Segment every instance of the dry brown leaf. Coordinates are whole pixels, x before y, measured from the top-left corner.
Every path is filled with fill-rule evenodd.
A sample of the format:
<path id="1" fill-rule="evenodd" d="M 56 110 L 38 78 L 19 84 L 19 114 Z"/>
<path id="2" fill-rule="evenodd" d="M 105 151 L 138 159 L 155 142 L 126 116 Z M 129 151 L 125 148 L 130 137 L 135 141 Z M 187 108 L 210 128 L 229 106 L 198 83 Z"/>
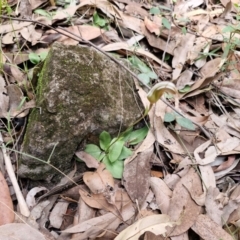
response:
<path id="1" fill-rule="evenodd" d="M 35 9 L 44 3 L 48 1 L 46 0 L 29 0 L 29 1 L 31 5 L 31 9 L 34 10 Z"/>
<path id="2" fill-rule="evenodd" d="M 87 220 L 63 231 L 63 232 L 68 233 L 73 233 L 84 232 L 89 229 L 96 229 L 102 231 L 104 228 L 99 228 L 99 225 L 102 223 L 104 223 L 105 227 L 106 228 L 116 217 L 115 215 L 111 213 L 107 213 L 107 214 Z"/>
<path id="3" fill-rule="evenodd" d="M 153 47 L 157 48 L 158 49 L 162 49 L 160 50 L 165 51 L 171 55 L 173 55 L 173 52 L 176 44 L 174 40 L 170 40 L 168 44 L 167 41 L 162 38 L 150 33 L 146 28 L 144 24 L 141 25 L 143 33 L 143 34 L 147 39 L 149 44 Z"/>
<path id="4" fill-rule="evenodd" d="M 8 186 L 4 177 L 2 174 L 1 170 L 0 172 L 0 186 L 1 190 L 0 199 L 0 226 L 14 222 L 15 215 L 14 212 L 13 205 L 9 190 Z"/>
<path id="5" fill-rule="evenodd" d="M 229 155 L 227 158 L 227 160 L 221 163 L 221 164 L 217 166 L 213 166 L 213 170 L 214 172 L 218 172 L 226 169 L 230 167 L 231 165 L 232 167 L 232 165 L 236 159 L 236 156 L 234 155 Z"/>
<path id="6" fill-rule="evenodd" d="M 49 218 L 50 224 L 51 226 L 55 228 L 60 229 L 61 225 L 62 225 L 63 219 L 64 214 L 66 214 L 69 203 L 64 201 L 58 202 L 57 202 L 51 211 Z"/>
<path id="7" fill-rule="evenodd" d="M 74 153 L 76 154 L 75 155 L 80 159 L 83 161 L 84 161 L 88 168 L 96 168 L 94 169 L 98 168 L 99 164 L 99 162 L 93 157 L 89 154 L 83 151 L 78 151 Z"/>
<path id="8" fill-rule="evenodd" d="M 7 93 L 5 82 L 2 76 L 0 74 L 0 117 L 3 118 L 7 118 L 7 114 L 9 106 L 9 97 Z"/>
<path id="9" fill-rule="evenodd" d="M 178 142 L 168 130 L 165 126 L 163 122 L 161 117 L 154 116 L 154 126 L 156 139 L 159 144 L 170 151 L 171 152 L 178 154 L 184 154 L 185 152 L 181 145 Z"/>
<path id="10" fill-rule="evenodd" d="M 225 176 L 235 168 L 238 164 L 240 160 L 240 159 L 236 159 L 230 167 L 224 170 L 222 170 L 214 174 L 216 179 L 219 179 Z"/>
<path id="11" fill-rule="evenodd" d="M 149 184 L 150 176 L 150 164 L 149 162 L 151 158 L 153 152 L 153 148 L 143 152 L 139 153 L 134 160 L 125 165 L 122 182 L 128 194 L 133 202 L 137 200 L 140 207 L 142 206 L 149 191 L 150 183 Z"/>
<path id="12" fill-rule="evenodd" d="M 195 149 L 194 154 L 195 159 L 198 164 L 204 165 L 214 161 L 214 160 L 217 155 L 217 153 L 211 155 L 211 156 L 210 158 L 208 154 L 208 161 L 203 162 L 201 156 L 200 158 L 200 153 L 201 153 L 207 149 L 210 145 L 211 144 L 211 140 L 208 140 L 197 148 Z"/>
<path id="13" fill-rule="evenodd" d="M 115 5 L 110 3 L 109 1 L 105 0 L 98 1 L 86 0 L 82 0 L 80 4 L 78 6 L 79 8 L 87 5 L 94 6 L 96 8 L 98 8 L 110 18 L 113 19 L 115 17 L 121 19 L 121 16 L 122 12 L 118 10 L 118 9 Z"/>
<path id="14" fill-rule="evenodd" d="M 143 21 L 141 19 L 127 15 L 121 12 L 119 12 L 121 19 L 120 21 L 119 19 L 119 23 L 121 27 L 127 28 L 132 30 L 142 35 L 143 34 L 142 30 L 141 25 Z"/>
<path id="15" fill-rule="evenodd" d="M 209 187 L 207 193 L 205 203 L 206 210 L 207 214 L 211 219 L 212 220 L 220 226 L 222 226 L 222 220 L 223 208 L 222 204 L 218 201 L 218 197 L 220 194 L 219 189 L 217 188 Z"/>
<path id="16" fill-rule="evenodd" d="M 155 138 L 151 130 L 149 130 L 147 135 L 146 137 L 138 148 L 134 151 L 133 155 L 128 158 L 124 161 L 124 165 L 127 165 L 128 164 L 136 158 L 139 153 L 149 151 L 147 150 L 151 150 L 155 141 Z"/>
<path id="17" fill-rule="evenodd" d="M 67 28 L 64 28 L 58 29 L 58 31 L 63 33 L 71 37 L 71 38 L 62 35 L 57 41 L 59 42 L 63 42 L 66 45 L 77 45 L 81 39 L 86 40 L 91 40 L 100 36 L 106 30 L 101 30 L 100 28 L 93 26 L 87 25 L 84 25 L 80 26 L 71 26 Z M 70 32 L 80 37 L 80 38 L 77 37 L 69 33 L 64 31 L 65 29 Z M 48 31 L 48 33 L 52 33 L 54 34 L 55 32 L 51 30 L 52 31 Z"/>
<path id="18" fill-rule="evenodd" d="M 79 8 L 79 5 L 75 5 L 77 6 L 70 6 L 67 8 L 60 10 L 58 10 L 55 14 L 52 19 L 54 21 L 66 19 L 73 16 L 78 8 Z"/>
<path id="19" fill-rule="evenodd" d="M 0 232 L 1 240 L 11 240 L 15 239 L 20 240 L 31 240 L 35 239 L 40 240 L 46 240 L 43 234 L 29 225 L 25 223 L 10 223 L 12 224 L 8 224 L 1 226 L 0 227 Z"/>
<path id="20" fill-rule="evenodd" d="M 193 72 L 187 69 L 186 70 L 182 72 L 178 79 L 176 81 L 176 86 L 179 90 L 183 89 L 186 85 L 190 86 L 194 84 L 194 82 L 192 80 Z"/>
<path id="21" fill-rule="evenodd" d="M 222 129 L 226 131 L 227 133 L 232 135 L 238 138 L 240 138 L 240 133 L 238 127 L 237 128 L 235 127 L 239 125 L 237 121 L 235 121 L 230 117 L 232 116 L 228 116 L 224 114 L 223 114 L 219 116 L 211 111 L 210 112 L 210 117 L 214 123 Z M 230 118 L 230 123 L 229 121 Z M 225 140 L 227 139 L 222 139 Z"/>
<path id="22" fill-rule="evenodd" d="M 104 39 L 107 39 L 107 42 L 120 42 L 122 41 L 120 37 L 119 38 L 117 31 L 115 29 L 111 29 L 107 31 L 106 31 L 102 34 Z"/>
<path id="23" fill-rule="evenodd" d="M 206 38 L 200 37 L 196 39 L 190 55 L 189 54 L 190 61 L 193 65 L 193 62 L 198 69 L 199 69 L 205 65 L 207 60 L 207 55 L 209 52 L 211 45 L 210 39 L 207 44 L 206 42 Z M 202 55 L 201 53 L 202 51 Z"/>
<path id="24" fill-rule="evenodd" d="M 23 53 L 5 53 L 6 58 L 7 58 L 10 63 L 18 65 L 19 64 L 28 60 L 29 58 L 29 54 L 27 53 L 21 52 Z"/>
<path id="25" fill-rule="evenodd" d="M 215 85 L 220 88 L 221 92 L 225 93 L 226 95 L 234 98 L 240 99 L 240 95 L 239 79 L 240 75 L 238 71 L 235 70 L 239 68 L 235 63 L 235 67 L 234 64 L 229 64 L 232 65 L 233 65 L 234 69 L 229 69 L 230 72 L 229 73 L 228 77 L 223 79 L 221 82 L 221 83 L 217 81 L 214 82 Z M 233 61 L 233 63 L 236 61 L 238 61 L 234 58 L 228 61 Z"/>
<path id="26" fill-rule="evenodd" d="M 45 191 L 45 192 L 47 191 L 48 193 L 48 189 L 44 187 L 35 187 L 31 189 L 28 193 L 26 197 L 26 202 L 29 208 L 32 209 L 36 204 L 35 195 L 36 195 L 40 192 Z"/>
<path id="27" fill-rule="evenodd" d="M 90 194 L 83 190 L 79 189 L 79 192 L 81 197 L 85 203 L 89 206 L 93 208 L 106 210 L 107 211 L 113 212 L 115 214 L 117 213 L 116 208 L 108 202 L 102 193 L 98 194 Z"/>
<path id="28" fill-rule="evenodd" d="M 228 234 L 225 230 L 223 230 L 221 226 L 220 226 L 209 218 L 207 215 L 200 214 L 197 218 L 196 221 L 192 227 L 191 227 L 193 231 L 195 231 L 201 238 L 206 239 L 217 240 L 221 239 L 228 240 L 233 240 L 232 236 Z"/>
<path id="29" fill-rule="evenodd" d="M 211 76 L 205 77 L 204 77 L 195 82 L 191 87 L 191 88 L 188 92 L 183 94 L 184 98 L 189 97 L 195 96 L 196 95 L 201 94 L 205 92 L 203 89 L 201 90 L 202 87 L 203 88 L 207 86 L 215 80 L 217 80 L 216 81 L 222 77 L 223 73 L 217 73 L 219 69 L 217 67 L 213 69 L 209 69 L 209 75 Z"/>
<path id="30" fill-rule="evenodd" d="M 214 162 L 215 158 L 219 155 L 228 155 L 234 153 L 234 149 L 235 149 L 239 146 L 240 142 L 240 140 L 237 138 L 233 137 L 231 138 L 226 140 L 222 142 L 217 143 L 215 146 L 212 146 L 208 147 L 210 143 L 210 140 L 206 142 L 202 145 L 197 148 L 194 152 L 194 155 L 196 160 L 198 164 L 203 165 L 208 164 Z M 201 159 L 198 153 L 202 152 L 203 149 L 206 149 L 207 146 L 208 148 L 205 153 L 205 157 Z"/>
<path id="31" fill-rule="evenodd" d="M 182 35 L 179 41 L 179 42 L 174 50 L 174 56 L 172 62 L 172 66 L 174 69 L 172 74 L 172 78 L 173 80 L 177 79 L 182 71 L 184 65 L 188 58 L 188 52 L 190 52 L 195 40 L 195 35 L 194 35 L 187 33 L 186 35 Z"/>
<path id="32" fill-rule="evenodd" d="M 124 10 L 126 11 L 123 11 L 127 14 L 132 15 L 136 17 L 138 15 L 142 18 L 143 18 L 149 15 L 149 14 L 145 9 L 141 7 L 141 5 L 135 2 L 134 3 L 130 2 L 129 3 L 125 8 Z"/>
<path id="33" fill-rule="evenodd" d="M 138 240 L 141 235 L 147 231 L 149 231 L 155 234 L 156 235 L 158 235 L 166 233 L 166 227 L 168 226 L 172 227 L 175 223 L 171 221 L 167 215 L 159 214 L 158 215 L 154 215 L 148 216 L 139 220 L 133 224 L 131 225 L 123 231 L 114 239 L 117 240 L 121 240 L 125 239 L 134 240 Z"/>
<path id="34" fill-rule="evenodd" d="M 170 240 L 170 238 L 164 237 L 160 235 L 157 236 L 151 232 L 147 231 L 149 232 L 145 232 L 143 240 Z"/>
<path id="35" fill-rule="evenodd" d="M 115 202 L 111 205 L 107 200 L 106 196 L 103 195 L 105 194 L 90 194 L 80 189 L 79 192 L 82 198 L 86 204 L 93 208 L 98 209 L 103 209 L 103 210 L 112 212 L 115 216 L 117 216 L 121 219 L 123 218 L 124 221 L 126 221 L 134 215 L 135 211 L 132 202 L 129 197 L 127 193 L 121 189 L 119 187 L 116 193 Z"/>
<path id="36" fill-rule="evenodd" d="M 13 31 L 15 32 L 9 32 L 2 37 L 2 43 L 7 45 L 8 44 L 13 44 L 14 42 L 14 38 L 19 35 L 19 32 L 17 31 Z"/>
<path id="37" fill-rule="evenodd" d="M 29 109 L 24 110 L 25 104 L 25 102 L 22 103 L 23 97 L 24 99 L 23 93 L 19 86 L 15 84 L 13 84 L 6 86 L 6 87 L 9 98 L 9 112 L 11 117 L 15 117 L 16 116 L 20 118 L 20 117 L 24 117 L 28 114 L 29 110 Z"/>
<path id="38" fill-rule="evenodd" d="M 19 30 L 23 28 L 32 24 L 31 22 L 14 22 L 14 21 L 8 24 L 2 25 L 1 24 L 0 33 L 1 34 L 2 34 L 14 31 Z"/>
<path id="39" fill-rule="evenodd" d="M 19 6 L 20 7 L 16 8 L 15 13 L 16 11 L 16 15 L 20 14 L 22 19 L 31 19 L 32 13 L 31 5 L 29 1 L 30 0 L 22 0 L 19 2 Z"/>
<path id="40" fill-rule="evenodd" d="M 205 77 L 213 76 L 213 72 L 215 74 L 219 69 L 219 65 L 221 62 L 221 58 L 216 58 L 212 60 L 207 62 L 201 69 L 200 72 L 204 78 Z"/>
<path id="41" fill-rule="evenodd" d="M 20 83 L 24 81 L 25 75 L 16 65 L 10 64 L 5 64 L 4 67 L 4 72 L 8 74 L 9 78 L 9 82 L 12 83 L 16 83 L 16 82 Z"/>
<path id="42" fill-rule="evenodd" d="M 91 219 L 95 217 L 96 211 L 96 210 L 91 207 L 90 208 L 80 196 L 78 203 L 78 220 L 76 224 L 75 225 Z"/>
<path id="43" fill-rule="evenodd" d="M 207 189 L 210 187 L 216 188 L 216 183 L 215 176 L 213 172 L 212 168 L 210 164 L 208 164 L 203 166 L 199 165 L 199 169 L 201 173 L 202 183 L 202 185 L 204 192 L 200 198 L 199 199 L 198 204 L 200 205 L 204 205 L 207 192 Z"/>
<path id="44" fill-rule="evenodd" d="M 181 178 L 181 179 L 177 184 L 173 191 L 173 194 L 171 199 L 169 208 L 168 213 L 172 221 L 179 221 L 181 224 L 172 229 L 169 229 L 168 233 L 172 236 L 180 235 L 185 232 L 193 225 L 201 211 L 201 206 L 197 205 L 193 200 L 190 193 L 195 193 L 193 194 L 199 196 L 203 193 L 201 180 L 197 172 L 191 167 L 187 174 Z"/>
<path id="45" fill-rule="evenodd" d="M 52 21 L 49 17 L 45 16 L 42 16 L 37 14 L 33 14 L 33 18 L 40 23 L 51 26 L 52 25 Z M 44 31 L 43 34 L 45 33 Z"/>
<path id="46" fill-rule="evenodd" d="M 228 219 L 228 223 L 231 222 L 235 222 L 239 220 L 240 207 L 238 204 L 238 207 L 231 213 L 229 218 Z M 239 202 L 240 190 L 240 186 L 239 183 L 233 191 L 231 195 L 230 194 L 230 199 L 233 200 L 238 200 Z"/>
<path id="47" fill-rule="evenodd" d="M 139 48 L 137 49 L 134 47 L 129 46 L 128 43 L 124 42 L 119 42 L 121 43 L 112 43 L 107 45 L 103 47 L 102 46 L 102 50 L 107 51 L 114 51 L 122 49 L 126 50 L 130 52 L 132 52 L 136 54 L 142 55 L 151 59 L 152 59 L 161 65 L 168 70 L 171 70 L 171 67 L 169 65 L 162 61 L 153 54 L 143 49 Z"/>
<path id="48" fill-rule="evenodd" d="M 153 177 L 152 176 L 150 180 L 151 188 L 156 198 L 156 202 L 159 208 L 163 214 L 167 214 L 170 203 L 170 200 L 172 196 L 172 191 L 171 191 L 163 180 L 159 178 Z"/>
<path id="49" fill-rule="evenodd" d="M 107 192 L 109 188 L 114 189 L 114 180 L 110 172 L 106 169 L 104 164 L 102 163 L 101 163 L 98 168 L 96 172 L 85 172 L 83 176 L 84 183 L 88 186 L 92 193 L 96 194 L 100 193 Z"/>
<path id="50" fill-rule="evenodd" d="M 184 1 L 177 1 L 175 5 L 174 6 L 174 14 L 181 14 L 186 13 L 188 9 L 192 9 L 199 6 L 205 2 L 202 0 L 190 0 L 186 2 Z"/>
<path id="51" fill-rule="evenodd" d="M 21 30 L 20 32 L 23 38 L 27 40 L 27 41 L 32 43 L 32 46 L 36 44 L 37 42 L 38 44 L 38 40 L 40 40 L 42 36 L 42 32 L 38 31 L 35 30 L 35 26 L 31 25 L 29 26 L 28 26 L 22 29 Z"/>
<path id="52" fill-rule="evenodd" d="M 146 27 L 150 32 L 150 33 L 154 33 L 159 36 L 161 32 L 160 30 L 160 26 L 159 26 L 155 23 L 150 20 L 146 17 L 144 19 L 144 23 Z"/>

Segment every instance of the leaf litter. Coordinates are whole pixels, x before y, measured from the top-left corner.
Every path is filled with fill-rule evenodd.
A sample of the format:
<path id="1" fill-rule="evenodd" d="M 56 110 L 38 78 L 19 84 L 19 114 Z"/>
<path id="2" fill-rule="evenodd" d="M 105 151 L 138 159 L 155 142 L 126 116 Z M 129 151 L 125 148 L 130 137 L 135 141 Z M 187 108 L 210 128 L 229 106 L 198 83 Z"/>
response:
<path id="1" fill-rule="evenodd" d="M 3 144 L 18 143 L 17 135 L 23 135 L 23 129 L 16 127 L 15 120 L 27 116 L 34 103 L 31 73 L 37 65 L 33 67 L 28 63 L 40 64 L 44 59 L 41 54 L 47 53 L 52 43 L 58 41 L 66 45 L 76 45 L 90 41 L 101 51 L 113 52 L 121 57 L 138 57 L 141 62 L 137 69 L 144 85 L 136 81 L 139 96 L 148 112 L 149 130 L 145 139 L 139 144 L 132 148 L 132 155 L 125 160 L 122 181 L 114 179 L 109 171 L 92 156 L 81 150 L 75 154 L 85 162 L 89 170 L 84 173 L 81 184 L 68 190 L 64 190 L 70 183 L 74 173 L 65 177 L 63 182 L 43 194 L 46 189 L 42 187 L 31 189 L 26 198 L 32 214 L 28 218 L 15 211 L 17 217 L 14 223 L 12 202 L 16 197 L 8 180 L 11 192 L 6 187 L 4 176 L 2 182 L 1 218 L 0 235 L 8 239 L 18 231 L 17 239 L 27 239 L 23 233 L 29 232 L 32 239 L 138 239 L 142 234 L 145 240 L 149 234 L 159 235 L 157 239 L 193 239 L 192 235 L 195 231 L 194 239 L 240 239 L 240 233 L 240 203 L 239 182 L 240 178 L 239 157 L 240 142 L 239 121 L 240 108 L 239 91 L 239 30 L 240 8 L 238 1 L 222 0 L 218 3 L 199 1 L 167 1 L 160 4 L 156 1 L 140 1 L 133 2 L 128 0 L 70 1 L 20 0 L 22 1 L 4 1 L 1 10 L 1 61 L 2 69 L 0 77 L 1 97 L 0 104 L 1 126 L 9 131 L 3 132 Z M 6 126 L 6 120 L 11 122 L 15 127 Z M 38 200 L 34 199 L 41 191 L 43 195 Z M 44 226 L 48 220 L 50 224 L 47 231 Z M 58 229 L 57 233 L 50 228 Z M 160 88 L 155 86 L 161 82 Z M 159 177 L 154 177 L 157 172 Z M 170 93 L 164 94 L 170 89 Z"/>

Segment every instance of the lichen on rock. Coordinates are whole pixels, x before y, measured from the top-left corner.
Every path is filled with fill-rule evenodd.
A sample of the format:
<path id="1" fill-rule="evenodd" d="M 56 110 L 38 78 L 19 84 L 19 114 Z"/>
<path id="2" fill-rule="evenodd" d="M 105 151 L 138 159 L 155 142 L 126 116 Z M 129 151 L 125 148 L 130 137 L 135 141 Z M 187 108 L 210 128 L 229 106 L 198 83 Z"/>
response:
<path id="1" fill-rule="evenodd" d="M 47 161 L 51 155 L 51 164 L 66 174 L 71 169 L 72 165 L 71 161 L 78 146 L 83 139 L 89 134 L 98 135 L 104 130 L 114 134 L 124 130 L 139 118 L 143 111 L 143 107 L 135 91 L 134 82 L 129 73 L 104 55 L 91 48 L 82 46 L 64 46 L 56 42 L 52 47 L 42 69 L 38 81 L 36 92 L 36 102 L 37 106 L 30 114 L 24 139 L 21 151 L 27 155 L 21 154 L 19 173 L 20 177 L 26 177 L 37 180 L 46 179 L 50 180 L 54 176 L 59 173 L 55 170 L 45 163 L 35 160 L 38 158 Z"/>

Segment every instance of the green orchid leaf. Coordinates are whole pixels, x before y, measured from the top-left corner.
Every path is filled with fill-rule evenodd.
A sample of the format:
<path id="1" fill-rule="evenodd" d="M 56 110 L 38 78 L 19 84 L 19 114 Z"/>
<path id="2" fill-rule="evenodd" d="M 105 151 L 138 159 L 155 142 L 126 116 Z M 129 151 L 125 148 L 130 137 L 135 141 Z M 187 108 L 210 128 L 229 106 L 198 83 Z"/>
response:
<path id="1" fill-rule="evenodd" d="M 152 79 L 157 79 L 158 77 L 155 72 L 151 71 L 146 74 Z"/>
<path id="2" fill-rule="evenodd" d="M 100 134 L 99 139 L 101 150 L 102 148 L 105 152 L 107 150 L 110 145 L 111 141 L 111 137 L 109 133 L 105 131 L 104 131 Z"/>
<path id="3" fill-rule="evenodd" d="M 169 19 L 163 18 L 162 19 L 162 25 L 169 30 L 171 29 L 171 23 L 167 20 Z"/>
<path id="4" fill-rule="evenodd" d="M 234 26 L 229 25 L 225 27 L 224 27 L 222 31 L 222 33 L 234 32 L 236 29 Z"/>
<path id="5" fill-rule="evenodd" d="M 182 29 L 181 29 L 183 34 L 186 35 L 187 34 L 187 30 L 186 27 L 182 27 Z"/>
<path id="6" fill-rule="evenodd" d="M 142 83 L 148 85 L 150 82 L 150 77 L 145 73 L 140 73 L 142 74 L 138 74 L 138 77 Z"/>
<path id="7" fill-rule="evenodd" d="M 177 115 L 176 119 L 177 123 L 181 126 L 187 129 L 191 130 L 195 130 L 195 127 L 193 123 L 189 119 L 182 117 L 178 117 Z"/>
<path id="8" fill-rule="evenodd" d="M 164 116 L 164 122 L 171 122 L 175 120 L 176 116 L 174 113 L 166 113 Z"/>
<path id="9" fill-rule="evenodd" d="M 133 127 L 131 127 L 127 129 L 122 135 L 122 140 L 126 142 L 128 141 L 129 136 L 133 130 Z"/>
<path id="10" fill-rule="evenodd" d="M 38 15 L 44 16 L 50 19 L 51 18 L 51 14 L 48 12 L 42 9 L 38 9 L 34 10 L 35 15 L 36 14 L 40 14 Z"/>
<path id="11" fill-rule="evenodd" d="M 149 12 L 151 13 L 149 14 L 158 15 L 161 13 L 161 12 L 159 8 L 157 7 L 152 7 Z"/>
<path id="12" fill-rule="evenodd" d="M 121 179 L 123 174 L 124 166 L 124 162 L 120 160 L 118 160 L 113 163 L 110 162 L 107 156 L 105 156 L 103 160 L 103 162 L 105 165 L 107 170 L 111 173 L 113 177 L 117 179 Z"/>
<path id="13" fill-rule="evenodd" d="M 139 57 L 133 56 L 129 58 L 130 63 L 135 67 L 139 69 L 140 64 L 141 65 L 143 65 L 147 66 L 143 63 L 145 62 L 143 62 L 138 58 Z"/>
<path id="14" fill-rule="evenodd" d="M 107 21 L 103 18 L 100 17 L 97 13 L 96 11 L 93 15 L 93 20 L 94 24 L 98 26 L 103 27 L 106 25 Z"/>
<path id="15" fill-rule="evenodd" d="M 48 52 L 41 52 L 39 55 L 39 56 L 42 62 L 43 61 L 46 59 L 46 58 L 48 54 Z"/>
<path id="16" fill-rule="evenodd" d="M 159 8 L 167 11 L 172 11 L 172 9 L 163 5 L 159 5 Z"/>
<path id="17" fill-rule="evenodd" d="M 132 155 L 132 151 L 128 148 L 124 146 L 123 147 L 122 151 L 119 157 L 118 156 L 118 160 L 123 160 Z"/>
<path id="18" fill-rule="evenodd" d="M 118 140 L 112 144 L 109 148 L 109 151 L 107 155 L 109 160 L 113 163 L 114 161 L 115 163 L 116 159 L 117 161 L 122 151 L 123 147 L 125 143 L 123 140 Z"/>
<path id="19" fill-rule="evenodd" d="M 147 126 L 146 126 L 142 128 L 131 132 L 129 135 L 128 142 L 131 145 L 135 145 L 142 141 L 146 136 L 148 132 L 148 130 L 149 130 Z"/>
<path id="20" fill-rule="evenodd" d="M 38 64 L 41 60 L 41 59 L 38 54 L 31 52 L 33 53 L 29 53 L 29 60 L 34 64 Z"/>
<path id="21" fill-rule="evenodd" d="M 139 70 L 143 73 L 147 73 L 151 71 L 151 70 L 147 65 L 143 64 L 139 65 L 141 64 L 138 65 Z"/>
<path id="22" fill-rule="evenodd" d="M 181 93 L 186 93 L 190 91 L 191 87 L 192 86 L 186 85 L 181 89 L 178 91 Z"/>
<path id="23" fill-rule="evenodd" d="M 97 145 L 93 144 L 87 144 L 85 150 L 85 152 L 89 153 L 92 156 L 96 159 L 100 161 L 103 159 L 104 155 L 105 155 Z"/>

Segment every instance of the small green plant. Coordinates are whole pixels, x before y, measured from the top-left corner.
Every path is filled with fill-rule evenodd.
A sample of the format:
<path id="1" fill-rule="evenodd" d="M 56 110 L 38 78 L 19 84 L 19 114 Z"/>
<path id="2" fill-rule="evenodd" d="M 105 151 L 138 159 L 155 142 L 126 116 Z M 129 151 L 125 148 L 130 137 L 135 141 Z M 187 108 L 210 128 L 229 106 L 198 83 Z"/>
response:
<path id="1" fill-rule="evenodd" d="M 142 73 L 138 74 L 138 77 L 143 83 L 148 85 L 149 84 L 151 79 L 157 79 L 158 77 L 155 72 L 151 69 L 142 61 L 137 57 L 135 56 L 133 56 L 129 58 L 130 63 L 135 67 Z"/>
<path id="2" fill-rule="evenodd" d="M 202 51 L 204 52 L 199 52 L 199 56 L 200 55 L 196 60 L 195 58 L 195 61 L 205 58 L 210 57 L 210 58 L 214 57 L 218 57 L 221 55 L 215 53 L 220 50 L 220 47 L 219 47 L 215 49 L 213 49 L 213 50 L 209 52 L 206 52 Z M 206 48 L 208 44 L 203 48 L 204 49 Z"/>
<path id="3" fill-rule="evenodd" d="M 187 129 L 191 130 L 195 130 L 195 127 L 193 123 L 188 119 L 181 116 L 174 112 L 170 113 L 166 113 L 164 117 L 164 122 L 170 122 L 168 123 L 175 121 L 181 126 Z"/>
<path id="4" fill-rule="evenodd" d="M 38 14 L 42 16 L 46 17 L 51 20 L 52 20 L 52 18 L 55 14 L 57 12 L 50 12 L 43 9 L 37 9 L 33 11 L 35 12 L 33 13 Z"/>
<path id="5" fill-rule="evenodd" d="M 1 15 L 7 13 L 9 16 L 13 11 L 8 3 L 8 1 L 6 0 L 1 0 L 0 3 L 0 13 Z"/>
<path id="6" fill-rule="evenodd" d="M 162 18 L 162 24 L 166 29 L 170 30 L 171 28 L 171 24 L 167 18 Z"/>
<path id="7" fill-rule="evenodd" d="M 168 29 L 172 28 L 171 27 L 171 24 L 168 19 L 164 17 L 165 14 L 164 14 L 163 10 L 170 12 L 171 12 L 171 9 L 167 7 L 163 6 L 158 6 L 160 7 L 152 7 L 149 12 L 151 13 L 149 14 L 156 15 L 164 16 L 162 18 L 162 26 Z"/>
<path id="8" fill-rule="evenodd" d="M 108 132 L 104 131 L 100 134 L 99 139 L 99 146 L 92 144 L 87 144 L 85 150 L 88 153 L 100 162 L 104 163 L 108 171 L 111 172 L 112 176 L 119 179 L 122 178 L 123 171 L 124 167 L 124 160 L 132 154 L 132 150 L 129 147 L 137 144 L 145 138 L 148 131 L 148 127 L 146 127 L 136 130 L 132 130 L 132 128 L 123 133 L 120 137 L 112 139 L 111 135 Z"/>
<path id="9" fill-rule="evenodd" d="M 37 54 L 33 52 L 31 53 L 29 53 L 29 59 L 33 64 L 37 64 L 45 60 L 46 56 L 47 56 L 48 52 L 43 52 L 39 54 Z"/>
<path id="10" fill-rule="evenodd" d="M 100 17 L 97 12 L 94 12 L 93 17 L 93 21 L 94 25 L 102 28 L 106 28 L 108 23 L 108 21 L 104 18 Z"/>
<path id="11" fill-rule="evenodd" d="M 149 14 L 158 15 L 159 15 L 163 13 L 163 11 L 166 11 L 171 12 L 172 11 L 171 8 L 167 7 L 162 5 L 163 6 L 159 5 L 158 7 L 152 7 L 149 12 L 151 13 Z"/>

